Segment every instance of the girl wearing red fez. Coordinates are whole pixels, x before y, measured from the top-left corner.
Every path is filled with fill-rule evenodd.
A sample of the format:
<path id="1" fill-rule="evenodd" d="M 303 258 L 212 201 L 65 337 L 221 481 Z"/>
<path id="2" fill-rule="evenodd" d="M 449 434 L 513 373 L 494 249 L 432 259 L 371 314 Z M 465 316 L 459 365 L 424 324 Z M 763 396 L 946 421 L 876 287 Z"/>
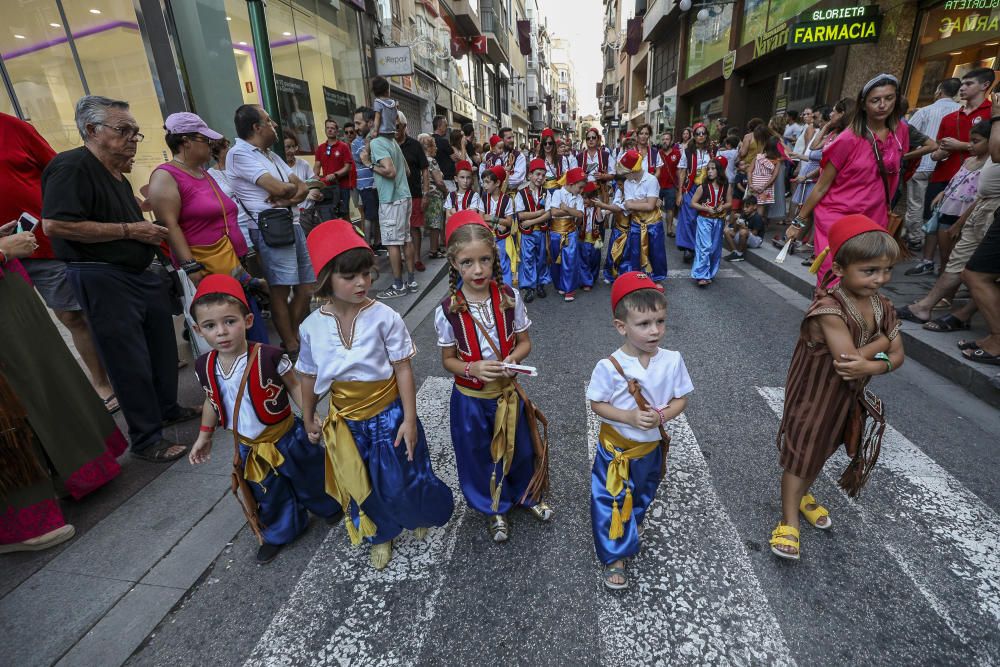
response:
<path id="1" fill-rule="evenodd" d="M 800 558 L 799 513 L 817 529 L 828 530 L 832 524 L 828 511 L 808 491 L 829 457 L 844 443 L 851 461 L 838 483 L 852 497 L 863 487 L 878 457 L 885 425 L 883 403 L 866 388 L 872 376 L 891 372 L 903 364 L 904 354 L 899 322 L 891 302 L 878 292 L 890 279 L 892 267 L 900 255 L 897 243 L 880 225 L 863 215 L 848 215 L 830 227 L 829 247 L 818 255 L 814 270 L 830 255 L 832 262 L 802 323 L 790 365 L 786 385 L 783 417 L 778 434 L 779 461 L 784 470 L 781 480 L 782 519 L 772 533 L 770 544 L 774 555 L 795 561 Z M 833 289 L 826 289 L 835 277 L 840 281 Z"/>
<path id="2" fill-rule="evenodd" d="M 541 134 L 541 156 L 545 163 L 546 171 L 545 187 L 550 195 L 565 183 L 564 176 L 571 168 L 578 166 L 575 157 L 568 155 L 561 155 L 558 142 L 555 137 L 554 132 L 547 127 Z"/>
<path id="3" fill-rule="evenodd" d="M 505 542 L 511 534 L 508 513 L 517 506 L 529 510 L 539 521 L 550 521 L 554 511 L 541 500 L 548 487 L 548 454 L 547 431 L 540 434 L 536 421 L 547 423 L 524 393 L 507 364 L 521 364 L 532 350 L 528 330 L 531 324 L 519 293 L 500 281 L 501 273 L 493 232 L 474 210 L 455 214 L 448 222 L 446 237 L 450 267 L 450 291 L 435 311 L 435 325 L 444 368 L 455 377 L 450 410 L 451 431 L 461 489 L 470 507 L 487 516 L 489 534 L 495 542 Z"/>
<path id="4" fill-rule="evenodd" d="M 513 238 L 511 234 L 514 217 L 514 205 L 511 197 L 504 192 L 504 182 L 508 174 L 503 166 L 497 165 L 484 171 L 481 178 L 483 186 L 480 196 L 480 211 L 484 219 L 494 231 L 504 284 L 515 286 L 514 276 L 517 269 L 517 256 Z"/>
<path id="5" fill-rule="evenodd" d="M 452 514 L 453 498 L 450 489 L 433 474 L 423 429 L 416 412 L 416 387 L 410 361 L 417 352 L 410 335 L 398 312 L 368 297 L 375 256 L 359 233 L 345 220 L 332 220 L 317 226 L 306 240 L 318 279 L 315 295 L 327 301 L 300 325 L 301 350 L 295 367 L 301 378 L 303 420 L 312 438 L 322 436 L 326 444 L 326 491 L 350 513 L 345 524 L 352 543 L 369 542 L 371 563 L 377 570 L 386 567 L 392 555 L 392 542 L 404 529 L 413 531 L 416 539 L 422 539 L 430 526 L 443 526 Z M 316 416 L 316 401 L 329 390 L 330 411 L 322 426 Z"/>

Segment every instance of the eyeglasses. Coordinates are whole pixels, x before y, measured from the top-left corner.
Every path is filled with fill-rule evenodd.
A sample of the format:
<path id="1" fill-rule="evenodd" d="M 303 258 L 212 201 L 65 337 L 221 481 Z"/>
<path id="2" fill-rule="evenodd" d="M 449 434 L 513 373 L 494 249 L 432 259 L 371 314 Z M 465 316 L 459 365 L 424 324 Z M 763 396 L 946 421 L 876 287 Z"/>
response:
<path id="1" fill-rule="evenodd" d="M 588 137 L 587 135 L 587 140 L 596 140 L 599 138 L 595 135 L 589 135 Z"/>
<path id="2" fill-rule="evenodd" d="M 542 145 L 554 145 L 555 143 L 554 141 L 548 140 L 544 142 L 543 141 Z"/>
<path id="3" fill-rule="evenodd" d="M 95 123 L 96 126 L 104 126 L 114 131 L 127 140 L 133 140 L 137 142 L 142 142 L 144 139 L 144 135 L 139 132 L 137 126 L 129 126 L 117 127 L 102 123 Z"/>
<path id="4" fill-rule="evenodd" d="M 198 134 L 193 134 L 188 136 L 188 138 L 193 141 L 201 143 L 210 144 L 213 142 L 206 137 L 202 135 Z"/>
<path id="5" fill-rule="evenodd" d="M 355 134 L 355 130 L 351 128 L 348 128 L 343 131 L 347 134 Z"/>
<path id="6" fill-rule="evenodd" d="M 695 136 L 707 136 L 707 132 L 701 131 L 699 131 L 694 133 Z"/>

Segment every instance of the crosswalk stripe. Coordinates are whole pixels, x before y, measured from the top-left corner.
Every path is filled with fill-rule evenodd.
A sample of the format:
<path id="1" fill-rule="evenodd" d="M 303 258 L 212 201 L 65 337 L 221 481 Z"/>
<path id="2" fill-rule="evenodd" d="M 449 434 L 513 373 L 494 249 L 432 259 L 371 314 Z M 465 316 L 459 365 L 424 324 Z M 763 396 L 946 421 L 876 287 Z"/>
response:
<path id="1" fill-rule="evenodd" d="M 394 553 L 388 567 L 379 573 L 369 565 L 367 547 L 352 548 L 342 527 L 332 530 L 309 562 L 290 596 L 275 615 L 246 662 L 247 667 L 298 664 L 325 665 L 380 665 L 416 663 L 436 612 L 438 600 L 467 507 L 459 489 L 449 426 L 449 406 L 452 378 L 428 377 L 417 393 L 418 413 L 425 429 L 434 471 L 455 492 L 455 512 L 446 527 L 432 529 L 423 543 L 406 534 L 394 542 Z M 345 609 L 330 609 L 323 602 L 336 598 L 345 585 L 350 585 L 352 604 Z M 408 582 L 425 582 L 418 586 L 427 591 L 426 595 L 399 595 L 399 587 Z M 423 628 L 419 631 L 402 631 L 408 627 Z M 381 644 L 390 634 L 392 638 L 388 645 Z M 397 598 L 407 597 L 402 605 Z"/>
<path id="2" fill-rule="evenodd" d="M 599 582 L 602 665 L 629 667 L 639 664 L 796 664 L 732 521 L 715 491 L 708 466 L 685 414 L 670 422 L 668 429 L 672 438 L 666 477 L 644 522 L 642 550 L 628 569 L 629 590 L 611 593 Z M 596 450 L 600 421 L 588 406 L 588 446 L 592 462 Z M 712 541 L 704 540 L 705 526 L 711 526 Z"/>
<path id="3" fill-rule="evenodd" d="M 724 268 L 719 269 L 716 278 L 743 278 L 747 275 L 733 268 Z M 670 269 L 667 273 L 668 278 L 684 278 L 691 279 L 691 273 L 690 269 Z"/>
<path id="4" fill-rule="evenodd" d="M 970 645 L 980 656 L 989 656 L 996 648 L 996 633 L 1000 624 L 1000 517 L 978 497 L 890 425 L 886 429 L 879 460 L 860 501 L 850 501 L 869 531 L 882 537 L 883 546 L 936 612 L 961 641 Z M 758 391 L 779 419 L 783 411 L 784 387 L 756 387 Z M 822 474 L 833 483 L 850 461 L 841 447 L 834 455 Z M 887 502 L 871 502 L 872 495 Z"/>

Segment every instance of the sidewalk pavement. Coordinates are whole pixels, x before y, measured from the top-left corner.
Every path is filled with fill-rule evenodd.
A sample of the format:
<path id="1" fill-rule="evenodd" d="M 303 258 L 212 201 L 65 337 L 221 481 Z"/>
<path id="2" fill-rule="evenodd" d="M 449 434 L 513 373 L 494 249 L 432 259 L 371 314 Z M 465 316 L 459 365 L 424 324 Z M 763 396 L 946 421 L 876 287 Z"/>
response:
<path id="1" fill-rule="evenodd" d="M 0 556 L 0 633 L 7 645 L 4 663 L 25 667 L 37 665 L 121 666 L 205 572 L 232 541 L 246 522 L 241 509 L 230 493 L 232 450 L 231 433 L 217 430 L 211 461 L 194 468 L 184 458 L 168 465 L 143 462 L 123 455 L 121 476 L 80 503 L 62 502 L 68 520 L 77 527 L 77 536 L 65 544 L 39 553 L 19 553 Z M 441 281 L 447 278 L 446 260 L 427 260 L 427 270 L 417 274 L 419 292 L 385 302 L 406 319 L 411 328 L 431 312 L 443 294 Z M 180 371 L 179 401 L 184 405 L 201 405 L 204 396 L 189 365 Z M 196 438 L 199 421 L 194 420 L 168 430 L 166 436 L 188 444 Z M 378 257 L 379 275 L 370 295 L 390 284 L 392 278 L 387 257 Z M 182 358 L 190 359 L 190 346 L 178 338 Z M 115 418 L 124 432 L 124 421 L 120 414 Z"/>
<path id="2" fill-rule="evenodd" d="M 966 389 L 994 407 L 1000 407 L 1000 383 L 997 379 L 1000 369 L 992 366 L 974 363 L 964 359 L 956 346 L 959 339 L 981 338 L 988 333 L 984 319 L 977 313 L 972 319 L 970 330 L 947 333 L 930 332 L 914 322 L 902 321 L 902 330 L 906 355 L 931 369 L 946 379 Z M 811 299 L 817 280 L 802 263 L 809 255 L 801 251 L 796 255 L 790 255 L 782 265 L 773 261 L 779 251 L 766 242 L 762 248 L 746 251 L 747 261 L 787 286 Z M 936 280 L 935 275 L 905 276 L 904 271 L 916 263 L 917 257 L 900 263 L 893 272 L 892 281 L 883 288 L 883 293 L 898 307 L 914 302 L 927 294 Z M 943 316 L 948 310 L 935 310 L 934 317 Z"/>

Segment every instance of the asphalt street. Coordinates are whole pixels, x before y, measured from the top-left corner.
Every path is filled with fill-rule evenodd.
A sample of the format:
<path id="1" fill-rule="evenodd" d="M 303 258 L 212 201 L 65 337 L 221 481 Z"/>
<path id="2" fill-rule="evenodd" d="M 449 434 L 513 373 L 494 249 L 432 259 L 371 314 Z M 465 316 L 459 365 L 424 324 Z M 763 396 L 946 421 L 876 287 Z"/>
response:
<path id="1" fill-rule="evenodd" d="M 766 544 L 779 513 L 776 435 L 787 366 L 806 302 L 749 265 L 729 266 L 710 289 L 697 289 L 684 275 L 679 255 L 672 251 L 666 347 L 682 352 L 695 387 L 685 414 L 670 424 L 673 439 L 667 475 L 644 529 L 642 554 L 629 566 L 630 589 L 618 594 L 604 590 L 593 548 L 589 515 L 589 477 L 597 425 L 583 399 L 593 365 L 622 343 L 611 323 L 606 285 L 567 304 L 552 296 L 529 306 L 533 352 L 528 360 L 540 373 L 523 384 L 550 421 L 553 522 L 541 524 L 524 512 L 513 515 L 511 540 L 500 546 L 489 541 L 484 518 L 466 507 L 458 489 L 448 429 L 448 398 L 452 385 L 441 367 L 429 304 L 412 311 L 419 408 L 438 475 L 456 491 L 453 520 L 420 543 L 405 535 L 385 572 L 371 570 L 367 549 L 351 547 L 345 531 L 314 519 L 309 531 L 267 567 L 254 564 L 255 539 L 244 527 L 129 659 L 129 665 L 406 665 L 866 664 L 895 665 L 996 664 L 1000 659 L 1000 475 L 993 464 L 1000 424 L 998 412 L 915 363 L 874 381 L 873 388 L 887 403 L 889 425 L 881 461 L 861 497 L 851 501 L 835 486 L 845 458 L 832 459 L 814 491 L 832 512 L 833 528 L 825 533 L 804 526 L 802 561 L 777 561 Z"/>

